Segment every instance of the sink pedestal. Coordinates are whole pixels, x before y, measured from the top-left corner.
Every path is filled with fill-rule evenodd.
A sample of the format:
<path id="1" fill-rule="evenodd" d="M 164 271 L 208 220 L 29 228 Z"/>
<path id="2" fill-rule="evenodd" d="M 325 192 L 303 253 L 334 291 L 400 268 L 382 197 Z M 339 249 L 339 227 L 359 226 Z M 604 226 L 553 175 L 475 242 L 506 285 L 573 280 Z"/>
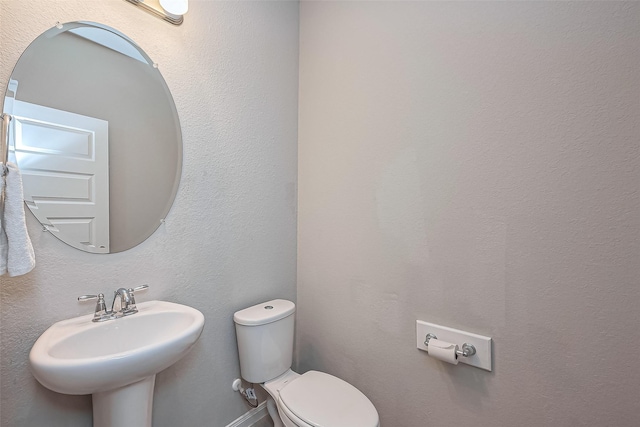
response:
<path id="1" fill-rule="evenodd" d="M 91 314 L 57 322 L 47 329 L 35 342 L 29 355 L 31 372 L 42 385 L 59 393 L 74 395 L 93 395 L 93 427 L 151 427 L 153 394 L 156 374 L 170 367 L 188 353 L 198 339 L 204 327 L 204 317 L 201 312 L 191 307 L 163 301 L 151 301 L 137 304 L 138 313 L 102 322 L 94 322 Z"/>
<path id="2" fill-rule="evenodd" d="M 137 427 L 152 427 L 152 416 L 153 394 L 156 376 L 153 375 L 142 380 L 132 384 L 109 391 L 96 393 L 92 394 L 93 404 L 93 427 L 120 427 L 124 426 Z"/>

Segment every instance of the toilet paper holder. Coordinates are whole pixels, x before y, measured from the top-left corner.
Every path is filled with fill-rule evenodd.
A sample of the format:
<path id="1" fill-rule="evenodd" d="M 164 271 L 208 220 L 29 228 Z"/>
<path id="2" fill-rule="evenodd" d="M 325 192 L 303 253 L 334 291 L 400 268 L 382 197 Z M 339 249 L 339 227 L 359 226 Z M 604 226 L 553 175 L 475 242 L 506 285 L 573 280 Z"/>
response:
<path id="1" fill-rule="evenodd" d="M 460 349 L 456 349 L 456 356 L 458 357 L 462 356 L 463 357 L 468 357 L 472 356 L 476 354 L 476 348 L 471 344 L 463 343 Z M 428 333 L 425 338 L 424 344 L 427 348 L 428 352 L 428 343 L 431 338 L 437 339 L 436 334 Z"/>

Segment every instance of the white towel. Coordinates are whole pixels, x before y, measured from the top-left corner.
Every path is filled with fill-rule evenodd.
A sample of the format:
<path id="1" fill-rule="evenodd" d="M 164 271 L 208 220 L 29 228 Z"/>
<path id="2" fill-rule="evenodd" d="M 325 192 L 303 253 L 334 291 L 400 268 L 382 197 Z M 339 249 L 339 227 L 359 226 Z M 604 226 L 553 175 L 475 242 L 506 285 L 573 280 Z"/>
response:
<path id="1" fill-rule="evenodd" d="M 18 167 L 14 164 L 9 162 L 6 166 L 6 174 L 4 178 L 4 205 L 0 235 L 0 275 L 7 273 L 12 277 L 25 274 L 31 271 L 35 266 L 35 256 L 31 241 L 28 234 L 25 219 L 23 196 L 22 181 Z"/>
<path id="2" fill-rule="evenodd" d="M 5 184 L 5 174 L 7 173 L 7 169 L 4 164 L 0 164 L 0 275 L 4 275 L 7 270 L 7 266 L 8 246 L 7 237 L 4 228 L 4 220 L 3 216 L 4 210 Z"/>

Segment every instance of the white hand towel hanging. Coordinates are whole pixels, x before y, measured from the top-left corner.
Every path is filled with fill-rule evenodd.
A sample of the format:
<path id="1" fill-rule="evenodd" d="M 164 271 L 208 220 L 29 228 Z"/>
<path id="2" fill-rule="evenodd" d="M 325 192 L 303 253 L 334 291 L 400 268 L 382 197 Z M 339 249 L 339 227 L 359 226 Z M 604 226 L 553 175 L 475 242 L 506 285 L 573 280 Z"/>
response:
<path id="1" fill-rule="evenodd" d="M 28 234 L 25 219 L 23 196 L 22 179 L 18 167 L 9 161 L 5 166 L 6 171 L 4 179 L 4 207 L 2 215 L 0 234 L 0 275 L 7 273 L 12 277 L 29 273 L 35 266 L 35 256 L 31 241 Z"/>

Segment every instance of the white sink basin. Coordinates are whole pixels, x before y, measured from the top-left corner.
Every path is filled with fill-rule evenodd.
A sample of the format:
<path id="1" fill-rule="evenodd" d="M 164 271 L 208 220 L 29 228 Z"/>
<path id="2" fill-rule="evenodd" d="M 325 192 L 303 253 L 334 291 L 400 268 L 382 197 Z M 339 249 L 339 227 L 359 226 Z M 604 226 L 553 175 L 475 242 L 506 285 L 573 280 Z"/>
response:
<path id="1" fill-rule="evenodd" d="M 138 304 L 139 312 L 126 317 L 99 323 L 92 322 L 93 314 L 56 322 L 40 336 L 32 348 L 29 358 L 33 375 L 46 387 L 54 391 L 67 394 L 91 394 L 127 385 L 159 372 L 172 365 L 187 353 L 199 337 L 204 325 L 204 317 L 200 311 L 184 305 L 161 301 L 151 301 Z"/>
<path id="2" fill-rule="evenodd" d="M 113 390 L 125 389 L 130 385 L 145 380 L 152 396 L 155 374 L 167 368 L 179 360 L 190 350 L 201 334 L 204 324 L 204 316 L 199 310 L 183 305 L 161 301 L 152 301 L 137 304 L 139 312 L 130 316 L 98 323 L 92 322 L 92 314 L 58 322 L 44 332 L 33 346 L 29 357 L 32 373 L 41 384 L 54 391 L 66 394 L 94 394 L 94 425 L 116 425 L 115 422 L 96 422 L 96 396 L 100 397 Z M 108 407 L 101 410 L 110 417 Z M 150 425 L 150 405 L 148 423 L 139 425 Z M 115 400 L 112 394 L 108 402 Z"/>

